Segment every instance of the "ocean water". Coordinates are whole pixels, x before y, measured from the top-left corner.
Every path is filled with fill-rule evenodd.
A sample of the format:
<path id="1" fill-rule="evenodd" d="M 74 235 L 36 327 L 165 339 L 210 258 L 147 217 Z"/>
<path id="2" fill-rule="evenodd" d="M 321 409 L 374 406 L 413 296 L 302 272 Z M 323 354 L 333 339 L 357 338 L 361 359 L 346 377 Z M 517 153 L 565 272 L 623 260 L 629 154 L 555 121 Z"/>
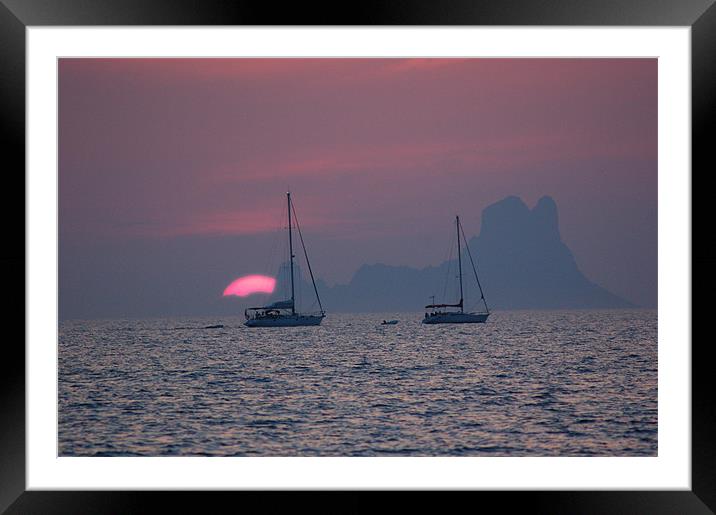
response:
<path id="1" fill-rule="evenodd" d="M 59 334 L 59 455 L 65 456 L 657 456 L 657 315 L 655 310 L 611 311 L 521 311 L 492 313 L 487 324 L 421 325 L 422 314 L 330 314 L 319 328 L 245 328 L 241 317 L 61 322 Z M 380 326 L 382 319 L 400 319 L 399 325 Z M 224 324 L 224 329 L 203 329 L 212 324 Z"/>

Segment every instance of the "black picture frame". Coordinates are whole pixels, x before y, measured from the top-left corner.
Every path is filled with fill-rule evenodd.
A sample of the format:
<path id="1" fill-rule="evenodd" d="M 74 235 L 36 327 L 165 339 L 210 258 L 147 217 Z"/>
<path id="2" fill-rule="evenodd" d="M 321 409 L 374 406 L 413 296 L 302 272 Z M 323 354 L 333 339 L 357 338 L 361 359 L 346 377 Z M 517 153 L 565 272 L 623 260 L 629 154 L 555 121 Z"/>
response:
<path id="1" fill-rule="evenodd" d="M 5 194 L 1 205 L 6 243 L 0 257 L 6 283 L 11 281 L 14 291 L 20 291 L 20 283 L 25 277 L 25 226 L 15 222 L 19 207 L 9 200 L 24 198 L 25 184 L 25 30 L 27 26 L 118 25 L 536 25 L 691 26 L 692 51 L 692 169 L 703 175 L 716 169 L 708 129 L 713 128 L 716 109 L 716 7 L 713 0 L 508 0 L 494 1 L 454 0 L 450 2 L 424 1 L 364 1 L 349 5 L 336 2 L 328 6 L 286 2 L 278 9 L 270 2 L 206 0 L 0 0 L 0 118 Z M 160 501 L 165 510 L 172 504 L 185 510 L 206 511 L 207 502 L 231 499 L 240 492 L 200 492 L 190 496 L 185 492 L 131 492 L 25 491 L 25 355 L 24 336 L 25 304 L 14 299 L 5 310 L 5 328 L 22 328 L 23 336 L 4 338 L 0 399 L 0 513 L 128 513 L 149 511 L 146 503 Z M 475 492 L 481 505 L 499 503 L 500 511 L 526 506 L 538 513 L 716 513 L 716 454 L 714 447 L 716 410 L 708 356 L 709 339 L 691 339 L 692 363 L 692 490 L 686 491 L 577 491 Z M 714 279 L 699 275 L 698 291 L 710 290 Z M 694 260 L 702 271 L 715 262 L 713 256 Z M 692 219 L 705 226 L 704 219 L 692 207 Z"/>

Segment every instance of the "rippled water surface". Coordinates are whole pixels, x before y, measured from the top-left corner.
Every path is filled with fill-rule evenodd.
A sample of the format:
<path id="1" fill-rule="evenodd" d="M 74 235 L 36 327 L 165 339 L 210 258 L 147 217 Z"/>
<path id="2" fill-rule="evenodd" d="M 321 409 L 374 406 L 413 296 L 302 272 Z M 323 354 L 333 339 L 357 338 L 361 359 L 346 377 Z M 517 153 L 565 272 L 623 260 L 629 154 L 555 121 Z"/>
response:
<path id="1" fill-rule="evenodd" d="M 240 318 L 194 318 L 61 322 L 59 346 L 59 455 L 376 456 L 384 455 L 511 456 L 656 456 L 657 450 L 657 311 L 625 311 L 495 312 L 486 324 L 423 326 L 420 321 L 421 314 L 330 314 L 319 328 L 245 328 Z M 382 319 L 400 319 L 399 325 L 380 326 Z M 204 330 L 204 326 L 224 323 L 224 328 Z"/>

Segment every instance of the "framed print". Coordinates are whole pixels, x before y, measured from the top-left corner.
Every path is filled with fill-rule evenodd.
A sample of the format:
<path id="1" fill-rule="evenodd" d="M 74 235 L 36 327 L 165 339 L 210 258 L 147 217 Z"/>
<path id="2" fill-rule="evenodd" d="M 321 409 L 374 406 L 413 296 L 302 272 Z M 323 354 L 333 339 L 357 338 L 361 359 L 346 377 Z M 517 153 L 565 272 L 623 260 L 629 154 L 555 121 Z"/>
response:
<path id="1" fill-rule="evenodd" d="M 12 339 L 3 384 L 2 508 L 12 512 L 129 511 L 169 490 L 470 490 L 508 506 L 525 501 L 542 512 L 710 513 L 714 508 L 713 400 L 706 371 L 705 342 L 691 336 L 691 169 L 711 161 L 706 134 L 713 118 L 716 8 L 709 2 L 665 3 L 660 10 L 645 2 L 551 4 L 457 3 L 443 10 L 428 4 L 364 4 L 348 18 L 329 11 L 272 13 L 251 3 L 149 4 L 131 10 L 123 3 L 3 2 L 2 87 L 5 155 L 17 158 L 8 178 L 25 191 L 25 227 L 2 261 L 14 281 L 25 271 L 25 340 Z"/>

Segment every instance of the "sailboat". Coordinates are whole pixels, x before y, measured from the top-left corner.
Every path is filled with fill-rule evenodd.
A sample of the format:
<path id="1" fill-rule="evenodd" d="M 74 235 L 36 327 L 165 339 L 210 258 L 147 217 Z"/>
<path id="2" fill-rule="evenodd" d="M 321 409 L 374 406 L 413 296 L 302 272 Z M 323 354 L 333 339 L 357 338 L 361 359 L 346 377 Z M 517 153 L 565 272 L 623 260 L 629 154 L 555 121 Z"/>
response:
<path id="1" fill-rule="evenodd" d="M 464 305 L 463 280 L 462 270 L 461 247 L 461 233 L 464 238 L 464 233 L 460 221 L 459 216 L 456 216 L 456 222 L 459 278 L 460 292 L 460 297 L 459 302 L 452 304 L 435 304 L 433 295 L 433 303 L 426 305 L 425 308 L 433 311 L 425 313 L 422 323 L 427 324 L 458 323 L 485 323 L 490 313 L 484 295 L 477 273 L 475 265 L 468 245 L 465 245 L 467 249 L 470 260 L 484 306 L 484 311 L 478 312 L 464 312 Z M 446 308 L 458 308 L 458 311 L 451 311 Z"/>
<path id="2" fill-rule="evenodd" d="M 291 198 L 290 191 L 287 195 L 288 215 L 288 233 L 290 264 L 290 277 L 291 295 L 290 299 L 276 301 L 264 306 L 248 308 L 245 311 L 246 320 L 243 324 L 249 327 L 282 327 L 315 326 L 320 325 L 325 315 L 320 299 L 300 229 Z M 292 213 L 296 219 L 296 227 L 303 250 L 320 311 L 319 313 L 300 313 L 296 310 L 295 295 L 294 272 Z"/>

